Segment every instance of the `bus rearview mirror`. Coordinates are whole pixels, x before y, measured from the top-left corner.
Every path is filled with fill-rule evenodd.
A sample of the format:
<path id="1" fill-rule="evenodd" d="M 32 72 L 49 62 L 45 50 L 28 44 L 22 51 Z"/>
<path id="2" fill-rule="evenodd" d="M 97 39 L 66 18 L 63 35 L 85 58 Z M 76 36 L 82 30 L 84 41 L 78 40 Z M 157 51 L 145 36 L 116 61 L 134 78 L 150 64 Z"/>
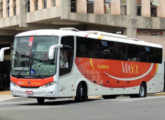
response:
<path id="1" fill-rule="evenodd" d="M 54 53 L 56 48 L 62 48 L 64 46 L 61 44 L 55 44 L 57 45 L 52 45 L 49 49 L 48 58 L 51 60 L 55 59 L 54 58 Z"/>
<path id="2" fill-rule="evenodd" d="M 4 60 L 4 53 L 6 52 L 3 52 L 10 49 L 10 47 L 3 47 L 5 48 L 1 48 L 0 53 L 0 62 L 3 62 Z"/>

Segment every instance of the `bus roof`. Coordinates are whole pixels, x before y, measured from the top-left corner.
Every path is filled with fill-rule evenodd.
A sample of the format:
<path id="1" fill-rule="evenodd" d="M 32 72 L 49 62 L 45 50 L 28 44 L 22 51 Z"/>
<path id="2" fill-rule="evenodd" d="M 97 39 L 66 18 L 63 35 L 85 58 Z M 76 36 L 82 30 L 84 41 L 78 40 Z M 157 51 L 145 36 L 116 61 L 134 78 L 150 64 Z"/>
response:
<path id="1" fill-rule="evenodd" d="M 105 32 L 97 31 L 75 31 L 74 29 L 74 31 L 67 29 L 66 30 L 64 29 L 59 30 L 55 29 L 43 29 L 41 30 L 34 30 L 20 33 L 16 35 L 16 37 L 31 36 L 69 36 L 71 35 L 76 36 L 89 38 L 98 39 L 98 38 L 102 40 L 113 41 L 125 43 L 138 45 L 149 46 L 153 47 L 162 48 L 162 46 L 161 45 L 148 42 L 142 41 L 135 39 L 128 38 L 127 36 L 115 34 Z"/>
<path id="2" fill-rule="evenodd" d="M 35 30 L 23 32 L 16 35 L 16 37 L 29 36 L 63 36 L 66 35 L 64 36 L 69 35 L 76 35 L 76 32 L 74 31 L 63 30 L 51 29 L 43 29 L 41 30 Z"/>

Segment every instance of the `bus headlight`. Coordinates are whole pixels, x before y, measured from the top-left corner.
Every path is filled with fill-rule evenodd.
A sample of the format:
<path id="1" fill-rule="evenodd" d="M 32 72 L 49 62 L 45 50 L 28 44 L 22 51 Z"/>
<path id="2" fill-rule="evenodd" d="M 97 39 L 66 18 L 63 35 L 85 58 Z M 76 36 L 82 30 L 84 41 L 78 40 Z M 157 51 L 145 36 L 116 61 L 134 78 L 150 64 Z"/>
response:
<path id="1" fill-rule="evenodd" d="M 20 86 L 19 86 L 13 82 L 10 82 L 11 85 L 17 88 L 20 88 Z"/>
<path id="2" fill-rule="evenodd" d="M 50 83 L 49 83 L 42 86 L 44 88 L 49 87 L 55 84 L 56 82 L 55 81 Z"/>

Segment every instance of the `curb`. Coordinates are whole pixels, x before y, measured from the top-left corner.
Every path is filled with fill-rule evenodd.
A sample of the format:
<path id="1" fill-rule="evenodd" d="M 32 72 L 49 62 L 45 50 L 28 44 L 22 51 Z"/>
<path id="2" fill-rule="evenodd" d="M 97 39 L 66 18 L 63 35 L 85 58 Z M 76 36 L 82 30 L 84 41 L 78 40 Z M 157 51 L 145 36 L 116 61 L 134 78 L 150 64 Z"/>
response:
<path id="1" fill-rule="evenodd" d="M 161 96 L 165 95 L 165 92 L 161 92 L 163 93 L 156 93 L 150 95 L 152 96 Z"/>
<path id="2" fill-rule="evenodd" d="M 0 91 L 0 95 L 11 95 L 11 92 L 9 91 Z"/>
<path id="3" fill-rule="evenodd" d="M 103 97 L 101 96 L 89 96 L 89 99 L 101 99 Z"/>

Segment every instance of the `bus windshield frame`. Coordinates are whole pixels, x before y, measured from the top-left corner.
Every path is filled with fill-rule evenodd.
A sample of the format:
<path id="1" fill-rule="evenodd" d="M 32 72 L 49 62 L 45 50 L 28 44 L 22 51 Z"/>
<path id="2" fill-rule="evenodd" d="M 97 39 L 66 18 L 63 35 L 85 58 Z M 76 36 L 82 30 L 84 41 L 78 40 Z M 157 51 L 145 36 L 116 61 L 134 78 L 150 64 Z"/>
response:
<path id="1" fill-rule="evenodd" d="M 11 75 L 18 78 L 45 78 L 50 77 L 56 74 L 57 68 L 57 57 L 58 49 L 55 49 L 54 55 L 54 59 L 52 60 L 48 59 L 48 55 L 49 49 L 52 45 L 58 44 L 59 40 L 59 37 L 57 36 L 24 36 L 22 37 L 16 37 L 14 41 L 14 44 L 12 54 L 12 60 L 11 71 Z"/>

